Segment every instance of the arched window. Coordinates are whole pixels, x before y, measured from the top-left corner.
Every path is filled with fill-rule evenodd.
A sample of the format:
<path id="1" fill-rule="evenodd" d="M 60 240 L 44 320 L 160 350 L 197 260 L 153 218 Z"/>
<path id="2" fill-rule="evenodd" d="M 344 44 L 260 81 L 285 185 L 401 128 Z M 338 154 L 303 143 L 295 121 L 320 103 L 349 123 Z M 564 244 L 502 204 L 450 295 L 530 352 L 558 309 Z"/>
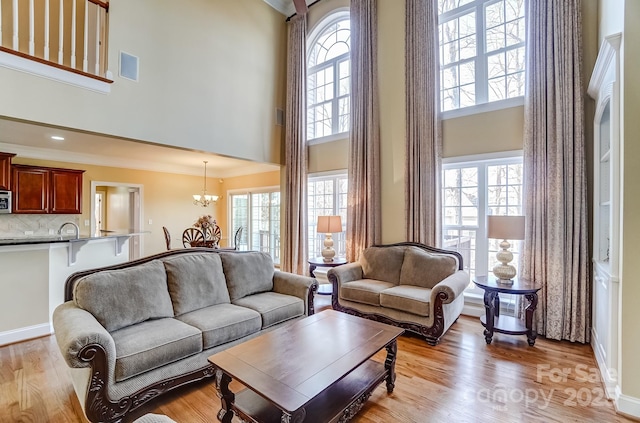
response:
<path id="1" fill-rule="evenodd" d="M 337 134 L 348 132 L 350 127 L 350 22 L 348 13 L 336 13 L 323 21 L 312 33 L 308 50 L 307 71 L 307 140 L 313 140 Z"/>

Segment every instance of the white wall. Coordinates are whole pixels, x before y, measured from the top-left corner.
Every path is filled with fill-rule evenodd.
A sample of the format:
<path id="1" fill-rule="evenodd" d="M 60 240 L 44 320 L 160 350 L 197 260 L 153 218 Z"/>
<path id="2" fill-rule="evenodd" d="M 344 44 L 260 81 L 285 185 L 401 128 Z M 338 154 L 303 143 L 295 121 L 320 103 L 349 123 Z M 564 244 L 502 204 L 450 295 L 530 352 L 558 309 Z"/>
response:
<path id="1" fill-rule="evenodd" d="M 190 0 L 187 7 L 183 2 L 167 0 L 111 0 L 109 16 L 109 68 L 113 73 L 112 91 L 107 96 L 39 77 L 0 67 L 0 116 L 39 122 L 128 138 L 178 146 L 264 162 L 280 163 L 281 127 L 275 125 L 275 108 L 283 106 L 284 93 L 286 33 L 285 18 L 261 0 Z M 120 50 L 140 57 L 139 83 L 118 77 L 118 59 Z"/>

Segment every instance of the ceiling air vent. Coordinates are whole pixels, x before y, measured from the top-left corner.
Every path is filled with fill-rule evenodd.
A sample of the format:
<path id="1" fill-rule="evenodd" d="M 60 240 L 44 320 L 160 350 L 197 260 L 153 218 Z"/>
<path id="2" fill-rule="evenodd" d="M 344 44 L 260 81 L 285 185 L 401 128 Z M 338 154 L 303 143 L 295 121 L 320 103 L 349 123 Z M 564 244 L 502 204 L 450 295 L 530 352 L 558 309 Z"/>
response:
<path id="1" fill-rule="evenodd" d="M 120 51 L 120 57 L 119 76 L 133 81 L 138 81 L 139 71 L 139 58 L 130 54 Z"/>

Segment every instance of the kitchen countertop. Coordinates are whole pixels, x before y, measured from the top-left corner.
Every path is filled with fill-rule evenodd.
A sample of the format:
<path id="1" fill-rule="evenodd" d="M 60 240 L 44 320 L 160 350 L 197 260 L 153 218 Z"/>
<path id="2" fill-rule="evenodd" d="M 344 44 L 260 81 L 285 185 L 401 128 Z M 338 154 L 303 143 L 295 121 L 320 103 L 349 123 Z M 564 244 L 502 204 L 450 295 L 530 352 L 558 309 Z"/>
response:
<path id="1" fill-rule="evenodd" d="M 118 230 L 116 231 L 101 231 L 98 233 L 92 235 L 86 234 L 80 234 L 79 238 L 69 235 L 30 236 L 19 238 L 0 238 L 0 246 L 23 245 L 57 243 L 65 243 L 77 241 L 85 241 L 119 237 L 137 235 L 150 232 L 146 231 Z"/>

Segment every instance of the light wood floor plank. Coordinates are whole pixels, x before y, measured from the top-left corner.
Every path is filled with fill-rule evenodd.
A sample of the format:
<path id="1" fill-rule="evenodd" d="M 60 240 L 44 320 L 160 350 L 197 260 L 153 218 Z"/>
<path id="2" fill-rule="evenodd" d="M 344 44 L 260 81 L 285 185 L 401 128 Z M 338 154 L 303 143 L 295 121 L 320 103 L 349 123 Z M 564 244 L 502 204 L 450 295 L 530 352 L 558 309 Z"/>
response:
<path id="1" fill-rule="evenodd" d="M 463 316 L 449 331 L 438 346 L 430 347 L 420 337 L 402 336 L 398 343 L 396 389 L 388 395 L 384 386 L 378 387 L 353 423 L 424 422 L 505 422 L 629 422 L 633 421 L 615 413 L 612 403 L 606 399 L 590 346 L 537 338 L 535 347 L 529 347 L 524 336 L 495 335 L 492 345 L 486 345 L 478 319 Z M 0 422 L 84 422 L 66 367 L 53 337 L 44 337 L 0 348 Z M 132 419 L 148 412 L 167 415 L 180 423 L 217 422 L 216 413 L 221 405 L 211 381 L 205 381 L 181 388 L 154 401 L 132 414 Z M 316 300 L 316 311 L 330 307 L 330 297 L 319 296 Z M 382 362 L 385 356 L 382 351 L 373 358 Z M 233 381 L 230 388 L 238 391 L 242 386 Z"/>

